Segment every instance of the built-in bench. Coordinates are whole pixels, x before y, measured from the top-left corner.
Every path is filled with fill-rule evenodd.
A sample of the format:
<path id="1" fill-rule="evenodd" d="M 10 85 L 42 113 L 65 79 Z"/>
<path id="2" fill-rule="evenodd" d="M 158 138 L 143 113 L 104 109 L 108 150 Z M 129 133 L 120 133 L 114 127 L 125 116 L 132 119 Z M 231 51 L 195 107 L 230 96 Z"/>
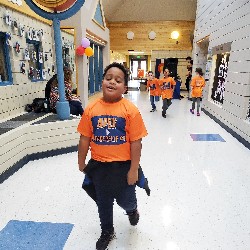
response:
<path id="1" fill-rule="evenodd" d="M 48 113 L 32 113 L 26 113 L 2 122 L 0 121 L 0 183 L 1 183 L 24 165 L 31 160 L 39 159 L 64 153 L 76 151 L 79 140 L 79 135 L 76 130 L 80 117 L 71 116 L 69 120 L 65 120 L 63 121 L 59 120 L 56 114 Z"/>

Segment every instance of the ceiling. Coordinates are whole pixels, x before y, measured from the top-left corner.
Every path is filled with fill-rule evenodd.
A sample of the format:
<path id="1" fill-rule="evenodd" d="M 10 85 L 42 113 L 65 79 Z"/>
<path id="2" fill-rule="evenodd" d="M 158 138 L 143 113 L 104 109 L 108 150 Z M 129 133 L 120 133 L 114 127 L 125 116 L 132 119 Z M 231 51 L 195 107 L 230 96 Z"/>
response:
<path id="1" fill-rule="evenodd" d="M 130 21 L 151 22 L 161 21 L 182 20 L 195 21 L 196 9 L 197 4 L 197 0 L 102 0 L 103 7 L 106 21 L 111 22 L 126 22 Z"/>

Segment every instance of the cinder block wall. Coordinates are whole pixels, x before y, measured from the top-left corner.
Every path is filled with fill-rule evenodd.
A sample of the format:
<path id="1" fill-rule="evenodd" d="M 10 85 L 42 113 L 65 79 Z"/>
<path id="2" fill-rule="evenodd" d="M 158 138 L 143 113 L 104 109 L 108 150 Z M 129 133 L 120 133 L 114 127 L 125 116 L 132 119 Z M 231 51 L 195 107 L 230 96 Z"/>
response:
<path id="1" fill-rule="evenodd" d="M 218 119 L 248 142 L 250 142 L 250 124 L 247 115 L 249 111 L 250 89 L 250 2 L 246 0 L 226 0 L 222 1 L 206 0 L 198 0 L 197 9 L 197 15 L 196 19 L 193 56 L 194 60 L 194 68 L 199 67 L 205 68 L 205 61 L 203 53 L 197 42 L 209 35 L 209 50 L 219 45 L 231 42 L 231 48 L 228 69 L 228 77 L 227 75 L 223 104 L 221 105 L 216 104 L 211 98 L 211 90 L 213 83 L 213 78 L 208 82 L 204 93 L 203 108 Z"/>

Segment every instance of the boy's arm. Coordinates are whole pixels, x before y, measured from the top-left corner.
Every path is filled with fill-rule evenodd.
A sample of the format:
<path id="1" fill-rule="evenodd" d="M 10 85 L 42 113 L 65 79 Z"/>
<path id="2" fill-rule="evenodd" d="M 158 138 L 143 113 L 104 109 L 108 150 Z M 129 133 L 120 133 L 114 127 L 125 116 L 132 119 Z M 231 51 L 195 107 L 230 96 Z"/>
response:
<path id="1" fill-rule="evenodd" d="M 89 149 L 90 144 L 90 140 L 91 138 L 81 135 L 80 138 L 78 148 L 78 162 L 79 170 L 82 172 L 84 172 L 84 168 L 86 167 L 86 162 L 85 164 L 87 154 Z"/>
<path id="2" fill-rule="evenodd" d="M 138 171 L 141 154 L 142 145 L 141 142 L 142 140 L 140 139 L 132 142 L 131 142 L 130 146 L 131 154 L 131 166 L 127 176 L 127 181 L 129 185 L 134 185 L 138 180 Z"/>

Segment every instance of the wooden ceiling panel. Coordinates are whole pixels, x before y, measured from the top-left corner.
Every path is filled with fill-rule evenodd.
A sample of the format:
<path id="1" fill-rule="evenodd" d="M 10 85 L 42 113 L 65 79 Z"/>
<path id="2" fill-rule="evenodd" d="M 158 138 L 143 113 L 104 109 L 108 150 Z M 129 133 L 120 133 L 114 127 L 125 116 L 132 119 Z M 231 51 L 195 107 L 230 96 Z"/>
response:
<path id="1" fill-rule="evenodd" d="M 190 38 L 193 32 L 194 28 L 194 21 L 166 21 L 164 22 L 155 22 L 151 23 L 130 22 L 109 23 L 110 35 L 110 46 L 111 50 L 115 51 L 119 51 L 128 54 L 128 50 L 143 51 L 150 55 L 152 50 L 192 50 L 192 44 Z M 178 31 L 180 35 L 178 39 L 176 40 L 171 39 L 171 31 Z M 150 40 L 148 36 L 150 31 L 154 31 L 156 33 L 156 37 L 154 40 Z M 134 40 L 127 40 L 127 32 L 132 31 L 134 34 Z"/>

